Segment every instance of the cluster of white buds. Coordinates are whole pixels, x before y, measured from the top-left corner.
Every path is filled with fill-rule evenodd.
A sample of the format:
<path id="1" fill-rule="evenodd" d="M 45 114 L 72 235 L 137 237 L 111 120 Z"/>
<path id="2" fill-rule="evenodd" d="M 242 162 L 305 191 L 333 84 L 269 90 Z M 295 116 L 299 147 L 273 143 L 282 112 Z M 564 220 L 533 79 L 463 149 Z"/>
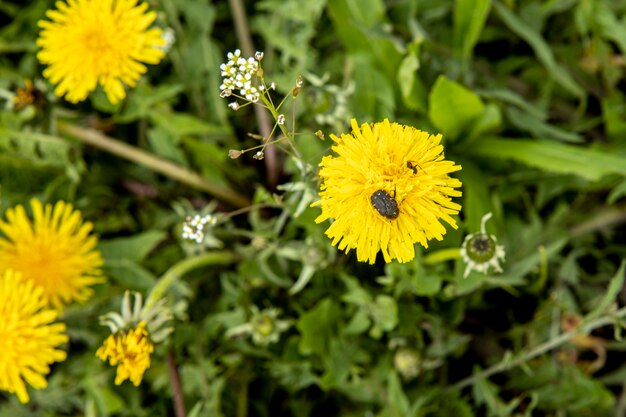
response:
<path id="1" fill-rule="evenodd" d="M 221 92 L 220 95 L 223 98 L 230 97 L 237 89 L 241 98 L 247 101 L 254 103 L 260 99 L 260 95 L 265 87 L 255 85 L 255 79 L 258 75 L 260 70 L 259 63 L 263 58 L 263 52 L 256 52 L 254 57 L 245 58 L 241 57 L 241 51 L 237 49 L 233 52 L 227 54 L 228 61 L 220 65 L 221 74 L 223 81 L 220 87 Z M 231 106 L 234 111 L 240 106 Z"/>
<path id="2" fill-rule="evenodd" d="M 216 216 L 209 214 L 201 216 L 197 214 L 193 216 L 188 216 L 183 224 L 182 231 L 182 238 L 185 239 L 192 240 L 198 243 L 202 243 L 204 239 L 205 235 L 205 225 L 215 225 L 217 221 Z"/>

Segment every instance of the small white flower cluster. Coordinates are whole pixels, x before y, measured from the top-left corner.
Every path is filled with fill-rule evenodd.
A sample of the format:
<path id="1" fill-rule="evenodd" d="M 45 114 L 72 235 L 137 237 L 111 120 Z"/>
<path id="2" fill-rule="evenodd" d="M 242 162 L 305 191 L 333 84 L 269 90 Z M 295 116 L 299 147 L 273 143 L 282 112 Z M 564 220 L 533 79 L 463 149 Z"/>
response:
<path id="1" fill-rule="evenodd" d="M 204 239 L 205 235 L 204 231 L 207 224 L 211 225 L 215 225 L 217 221 L 216 216 L 208 214 L 203 216 L 197 214 L 192 217 L 188 216 L 183 224 L 182 231 L 182 238 L 185 239 L 192 240 L 198 243 L 202 243 Z"/>
<path id="2" fill-rule="evenodd" d="M 255 103 L 260 99 L 260 95 L 264 88 L 262 85 L 258 88 L 253 85 L 253 77 L 257 76 L 259 71 L 259 63 L 263 58 L 263 52 L 256 52 L 254 57 L 245 58 L 241 57 L 241 51 L 237 48 L 234 52 L 226 54 L 229 61 L 220 65 L 221 75 L 224 79 L 220 87 L 221 92 L 220 95 L 223 98 L 230 97 L 235 90 L 239 90 L 240 96 L 246 100 Z M 233 110 L 237 110 L 239 106 L 234 106 L 232 102 L 230 106 Z"/>

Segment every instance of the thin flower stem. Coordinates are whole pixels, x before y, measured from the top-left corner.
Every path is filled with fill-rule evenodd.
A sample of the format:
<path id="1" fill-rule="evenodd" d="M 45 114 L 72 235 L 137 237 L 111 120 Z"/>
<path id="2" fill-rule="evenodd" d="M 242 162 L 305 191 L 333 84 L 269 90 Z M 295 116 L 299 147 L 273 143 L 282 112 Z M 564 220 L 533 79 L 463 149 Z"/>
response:
<path id="1" fill-rule="evenodd" d="M 241 48 L 245 55 L 250 56 L 254 55 L 254 50 L 248 24 L 244 6 L 241 0 L 229 0 L 229 3 L 234 22 L 235 29 Z M 264 157 L 267 173 L 267 181 L 270 187 L 276 187 L 280 173 L 280 168 L 278 165 L 276 150 L 272 144 L 269 143 L 264 153 Z M 271 129 L 271 122 L 262 108 L 258 106 L 254 106 L 255 115 L 262 135 L 269 140 Z"/>
<path id="2" fill-rule="evenodd" d="M 174 404 L 174 411 L 176 417 L 186 417 L 186 412 L 185 408 L 181 381 L 180 376 L 174 355 L 172 351 L 170 350 L 167 355 L 167 365 L 169 373 L 170 378 L 170 382 Z"/>
<path id="3" fill-rule="evenodd" d="M 464 379 L 454 384 L 447 389 L 447 392 L 459 390 L 471 385 L 480 380 L 486 379 L 493 375 L 519 366 L 532 359 L 556 348 L 567 342 L 575 336 L 582 334 L 586 334 L 597 328 L 607 325 L 612 324 L 619 319 L 626 317 L 626 307 L 623 308 L 590 321 L 581 325 L 554 338 L 549 340 L 533 349 L 527 352 L 520 352 L 514 360 L 507 358 L 485 370 Z"/>
<path id="4" fill-rule="evenodd" d="M 214 251 L 200 255 L 185 259 L 177 263 L 164 273 L 152 289 L 148 297 L 144 306 L 145 311 L 149 309 L 157 303 L 163 296 L 172 284 L 184 275 L 190 271 L 197 268 L 210 265 L 223 265 L 235 262 L 238 258 L 237 255 L 229 251 Z"/>
<path id="5" fill-rule="evenodd" d="M 250 204 L 249 200 L 244 196 L 230 189 L 210 182 L 198 174 L 188 170 L 164 159 L 158 157 L 141 149 L 132 146 L 113 138 L 106 136 L 95 130 L 76 126 L 59 120 L 58 125 L 58 131 L 93 146 L 142 165 L 162 174 L 210 194 L 219 199 L 238 207 L 244 207 Z"/>

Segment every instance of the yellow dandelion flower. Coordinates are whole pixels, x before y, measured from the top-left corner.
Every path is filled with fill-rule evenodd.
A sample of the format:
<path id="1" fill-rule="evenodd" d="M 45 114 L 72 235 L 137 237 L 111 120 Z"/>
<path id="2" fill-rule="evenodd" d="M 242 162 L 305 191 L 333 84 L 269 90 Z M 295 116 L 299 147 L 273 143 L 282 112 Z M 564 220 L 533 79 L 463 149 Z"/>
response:
<path id="1" fill-rule="evenodd" d="M 340 250 L 356 249 L 358 260 L 374 264 L 378 251 L 382 252 L 385 262 L 396 259 L 400 262 L 406 262 L 415 258 L 414 243 L 418 242 L 426 248 L 429 239 L 441 240 L 446 231 L 440 220 L 456 228 L 456 222 L 451 216 L 457 214 L 462 206 L 451 201 L 451 197 L 458 197 L 462 193 L 454 188 L 461 187 L 461 182 L 447 175 L 461 169 L 459 165 L 444 159 L 441 135 L 434 136 L 411 127 L 389 122 L 386 118 L 383 122 L 359 125 L 352 119 L 352 133 L 331 137 L 335 143 L 332 149 L 338 155 L 325 157 L 321 160 L 319 175 L 322 181 L 319 201 L 313 204 L 321 207 L 322 213 L 316 220 L 316 224 L 329 219 L 335 219 L 325 233 Z"/>
<path id="2" fill-rule="evenodd" d="M 160 29 L 148 29 L 157 17 L 155 11 L 147 12 L 148 4 L 137 0 L 68 0 L 55 2 L 58 10 L 48 10 L 46 14 L 51 21 L 41 20 L 38 24 L 42 29 L 37 44 L 41 49 L 37 56 L 41 63 L 48 66 L 42 74 L 56 85 L 55 94 L 74 103 L 84 100 L 100 83 L 110 102 L 115 104 L 126 96 L 124 85 L 134 87 L 136 82 L 147 69 L 144 63 L 157 64 L 165 54 L 161 48 L 167 44 Z"/>
<path id="3" fill-rule="evenodd" d="M 135 386 L 139 385 L 143 377 L 144 371 L 150 367 L 150 354 L 154 351 L 154 347 L 149 337 L 145 322 L 141 322 L 136 326 L 125 332 L 120 331 L 109 336 L 95 354 L 106 363 L 107 357 L 111 366 L 117 366 L 117 372 L 115 382 L 116 386 L 120 384 L 128 378 Z"/>
<path id="4" fill-rule="evenodd" d="M 0 236 L 0 273 L 7 269 L 19 271 L 24 277 L 31 280 L 43 289 L 44 297 L 49 304 L 58 309 L 73 301 L 83 302 L 92 296 L 93 290 L 88 286 L 104 281 L 100 268 L 103 263 L 101 253 L 95 249 L 97 242 L 96 236 L 90 235 L 93 225 L 89 222 L 83 222 L 80 212 L 73 209 L 72 205 L 61 201 L 57 202 L 54 207 L 48 204 L 44 207 L 38 199 L 32 199 L 31 203 L 33 214 L 33 221 L 29 218 L 24 207 L 19 205 L 6 211 L 6 222 L 0 219 L 0 230 L 5 236 Z"/>
<path id="5" fill-rule="evenodd" d="M 56 348 L 69 340 L 65 332 L 65 325 L 61 323 L 53 323 L 59 313 L 55 310 L 48 309 L 42 288 L 37 286 L 31 281 L 23 279 L 20 274 L 11 270 L 6 270 L 0 277 L 0 347 L 0 389 L 17 395 L 20 402 L 25 403 L 29 401 L 29 397 L 25 383 L 36 389 L 42 389 L 47 387 L 47 382 L 44 376 L 50 372 L 50 365 L 55 362 L 64 361 L 67 353 Z"/>

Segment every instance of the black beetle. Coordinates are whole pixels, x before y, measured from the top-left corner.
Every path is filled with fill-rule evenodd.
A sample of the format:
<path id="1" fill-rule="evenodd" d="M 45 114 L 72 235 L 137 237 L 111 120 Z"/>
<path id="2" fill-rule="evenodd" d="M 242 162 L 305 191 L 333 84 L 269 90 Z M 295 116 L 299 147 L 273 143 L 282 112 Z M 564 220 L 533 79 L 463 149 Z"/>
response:
<path id="1" fill-rule="evenodd" d="M 399 215 L 399 210 L 398 205 L 394 196 L 393 198 L 390 194 L 383 190 L 376 190 L 371 196 L 371 203 L 378 213 L 384 217 L 390 219 L 396 219 Z"/>

